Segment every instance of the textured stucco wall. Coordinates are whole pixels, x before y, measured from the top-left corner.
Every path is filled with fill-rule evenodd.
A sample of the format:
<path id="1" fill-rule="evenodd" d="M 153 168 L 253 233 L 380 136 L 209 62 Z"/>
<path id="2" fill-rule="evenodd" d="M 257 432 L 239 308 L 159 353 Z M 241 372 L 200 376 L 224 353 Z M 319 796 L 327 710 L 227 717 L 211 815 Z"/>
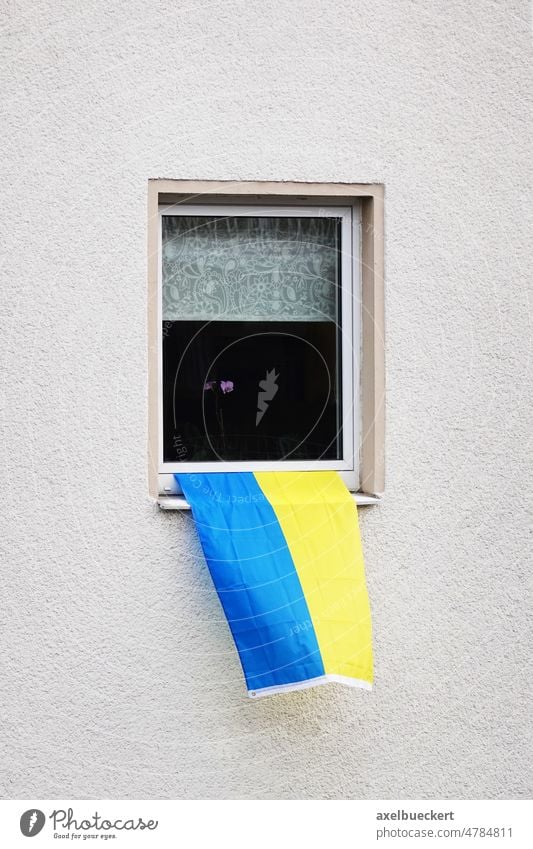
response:
<path id="1" fill-rule="evenodd" d="M 2 154 L 3 447 L 0 734 L 1 794 L 10 797 L 524 797 L 531 792 L 530 724 L 527 709 L 527 454 L 530 333 L 526 287 L 532 261 L 527 246 L 526 68 L 530 22 L 527 2 L 389 0 L 280 2 L 233 0 L 192 4 L 67 2 L 3 3 Z M 160 514 L 146 495 L 146 189 L 149 176 L 196 178 L 379 181 L 386 183 L 387 395 L 387 497 L 383 507 L 366 509 L 361 518 L 375 630 L 376 686 L 373 693 L 327 688 L 254 702 L 247 699 L 234 652 L 188 517 Z"/>

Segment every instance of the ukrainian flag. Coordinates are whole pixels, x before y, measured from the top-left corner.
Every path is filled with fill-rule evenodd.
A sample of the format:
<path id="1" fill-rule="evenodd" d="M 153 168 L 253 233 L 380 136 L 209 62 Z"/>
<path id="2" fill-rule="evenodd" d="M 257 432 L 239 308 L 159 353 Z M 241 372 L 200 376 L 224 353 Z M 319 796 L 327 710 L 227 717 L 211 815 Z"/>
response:
<path id="1" fill-rule="evenodd" d="M 183 474 L 175 475 L 191 507 L 207 563 L 240 656 L 249 696 L 254 697 L 310 687 L 331 681 L 371 689 L 372 683 L 371 624 L 356 506 L 339 475 L 334 472 L 290 472 Z"/>

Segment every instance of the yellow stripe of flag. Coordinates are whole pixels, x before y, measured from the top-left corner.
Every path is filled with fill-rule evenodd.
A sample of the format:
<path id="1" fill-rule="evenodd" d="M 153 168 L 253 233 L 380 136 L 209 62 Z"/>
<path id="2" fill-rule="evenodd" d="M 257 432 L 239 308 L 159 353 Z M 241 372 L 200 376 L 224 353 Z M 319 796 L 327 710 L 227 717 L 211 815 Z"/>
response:
<path id="1" fill-rule="evenodd" d="M 352 498 L 337 472 L 265 472 L 255 474 L 258 484 L 272 506 L 280 524 L 301 583 L 321 653 L 325 674 L 340 675 L 372 683 L 372 655 L 370 610 L 366 586 L 357 510 Z"/>

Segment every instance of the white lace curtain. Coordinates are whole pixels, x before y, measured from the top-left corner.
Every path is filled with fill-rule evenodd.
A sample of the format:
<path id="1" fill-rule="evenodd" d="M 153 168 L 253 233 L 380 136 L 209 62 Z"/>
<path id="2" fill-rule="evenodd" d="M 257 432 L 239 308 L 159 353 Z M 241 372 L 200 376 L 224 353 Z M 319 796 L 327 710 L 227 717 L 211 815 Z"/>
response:
<path id="1" fill-rule="evenodd" d="M 314 321 L 337 320 L 339 248 L 339 220 L 330 218 L 163 216 L 163 320 L 204 320 Z"/>

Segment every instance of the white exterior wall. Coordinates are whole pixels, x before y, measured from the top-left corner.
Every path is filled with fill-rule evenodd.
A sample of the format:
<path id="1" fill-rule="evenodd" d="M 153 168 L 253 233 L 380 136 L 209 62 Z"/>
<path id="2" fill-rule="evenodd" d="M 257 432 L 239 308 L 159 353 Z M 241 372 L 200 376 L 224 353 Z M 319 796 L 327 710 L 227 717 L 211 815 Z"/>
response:
<path id="1" fill-rule="evenodd" d="M 1 675 L 0 791 L 4 798 L 526 797 L 531 793 L 530 724 L 526 702 L 527 463 L 530 328 L 526 290 L 532 263 L 527 242 L 526 65 L 531 36 L 526 2 L 387 0 L 225 1 L 194 4 L 40 2 L 14 2 L 3 22 L 2 246 L 4 456 Z M 159 512 L 146 495 L 146 198 L 148 177 L 386 183 L 387 487 L 385 504 L 360 512 L 375 633 L 376 683 L 374 693 L 330 687 L 255 702 L 247 699 L 237 659 L 189 517 Z"/>

